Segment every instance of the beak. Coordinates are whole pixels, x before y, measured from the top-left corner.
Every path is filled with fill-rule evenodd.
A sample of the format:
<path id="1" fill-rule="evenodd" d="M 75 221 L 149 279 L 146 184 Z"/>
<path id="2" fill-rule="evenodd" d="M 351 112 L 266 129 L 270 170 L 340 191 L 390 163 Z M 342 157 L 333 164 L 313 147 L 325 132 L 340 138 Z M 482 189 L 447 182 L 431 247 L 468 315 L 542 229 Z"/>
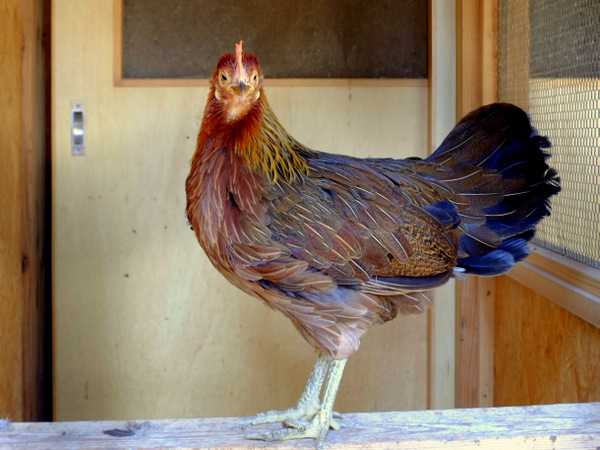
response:
<path id="1" fill-rule="evenodd" d="M 240 80 L 239 84 L 237 87 L 237 89 L 242 99 L 244 100 L 246 96 L 248 91 L 249 85 L 245 84 L 244 81 Z"/>

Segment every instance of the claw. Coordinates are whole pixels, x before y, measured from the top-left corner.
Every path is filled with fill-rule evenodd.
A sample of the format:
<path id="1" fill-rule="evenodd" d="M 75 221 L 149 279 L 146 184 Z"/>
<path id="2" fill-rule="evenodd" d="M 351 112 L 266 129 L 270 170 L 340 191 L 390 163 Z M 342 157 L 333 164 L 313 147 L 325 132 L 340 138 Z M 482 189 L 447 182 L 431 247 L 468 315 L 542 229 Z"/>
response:
<path id="1" fill-rule="evenodd" d="M 333 413 L 325 411 L 319 411 L 308 421 L 288 418 L 283 421 L 284 427 L 261 434 L 254 434 L 246 436 L 247 439 L 270 441 L 310 438 L 316 439 L 316 449 L 322 448 L 329 429 L 338 430 L 342 427 L 339 422 L 333 418 Z M 341 417 L 340 413 L 335 413 L 337 418 Z"/>
<path id="2" fill-rule="evenodd" d="M 337 421 L 332 418 L 329 425 L 332 430 L 337 431 L 341 428 L 341 426 L 340 422 Z M 338 418 L 342 418 L 341 417 L 338 413 Z"/>
<path id="3" fill-rule="evenodd" d="M 324 437 L 329 429 L 329 427 L 319 422 L 322 422 L 316 418 L 313 421 L 305 423 L 296 422 L 292 424 L 290 428 L 281 428 L 267 432 L 263 436 L 263 440 L 269 441 L 311 438 L 317 439 L 321 436 Z"/>
<path id="4" fill-rule="evenodd" d="M 253 425 L 254 425 L 253 421 L 253 417 L 245 417 L 240 419 L 241 425 L 241 429 L 244 430 Z"/>
<path id="5" fill-rule="evenodd" d="M 339 419 L 341 415 L 333 411 L 333 406 L 346 360 L 335 360 L 328 363 L 324 358 L 320 357 L 312 373 L 304 393 L 296 407 L 280 411 L 269 411 L 244 420 L 245 424 L 258 424 L 278 422 L 283 423 L 284 427 L 262 434 L 248 434 L 247 439 L 271 441 L 310 438 L 316 439 L 317 448 L 322 448 L 329 429 L 340 430 L 340 423 L 333 418 Z M 323 401 L 319 404 L 319 392 L 325 372 L 327 372 L 327 379 L 323 396 Z"/>
<path id="6" fill-rule="evenodd" d="M 267 438 L 266 434 L 262 434 L 256 433 L 257 434 L 253 434 L 245 435 L 245 439 L 252 440 L 261 440 L 266 441 L 267 439 Z"/>

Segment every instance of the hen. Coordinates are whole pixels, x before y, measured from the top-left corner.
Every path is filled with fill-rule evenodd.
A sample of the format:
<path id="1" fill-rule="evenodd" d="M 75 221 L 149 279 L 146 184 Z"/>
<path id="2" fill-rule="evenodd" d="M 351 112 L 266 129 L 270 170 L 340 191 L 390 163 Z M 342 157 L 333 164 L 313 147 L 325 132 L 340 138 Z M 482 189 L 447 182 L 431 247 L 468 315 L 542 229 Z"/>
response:
<path id="1" fill-rule="evenodd" d="M 560 190 L 556 172 L 546 164 L 548 139 L 537 135 L 524 111 L 510 104 L 491 104 L 474 111 L 461 120 L 437 150 L 428 159 L 362 159 L 316 151 L 305 147 L 284 130 L 270 107 L 263 91 L 263 75 L 256 56 L 242 53 L 242 41 L 236 47 L 236 54 L 222 56 L 212 76 L 210 91 L 186 185 L 188 219 L 210 261 L 231 283 L 285 315 L 320 354 L 297 406 L 286 411 L 273 411 L 255 416 L 253 423 L 285 421 L 287 427 L 268 434 L 263 439 L 315 438 L 321 444 L 330 428 L 338 428 L 332 414 L 335 397 L 347 358 L 358 349 L 361 337 L 372 325 L 392 320 L 397 314 L 422 312 L 429 301 L 425 292 L 440 286 L 456 273 L 489 276 L 505 273 L 528 254 L 528 244 L 540 219 L 549 214 L 549 198 Z"/>

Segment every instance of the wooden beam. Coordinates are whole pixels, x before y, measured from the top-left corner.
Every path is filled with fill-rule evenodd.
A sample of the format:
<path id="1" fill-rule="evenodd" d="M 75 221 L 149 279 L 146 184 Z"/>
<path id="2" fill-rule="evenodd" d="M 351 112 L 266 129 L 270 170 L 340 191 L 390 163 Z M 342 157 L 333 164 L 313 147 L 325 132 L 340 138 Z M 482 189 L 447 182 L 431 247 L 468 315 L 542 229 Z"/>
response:
<path id="1" fill-rule="evenodd" d="M 429 134 L 428 145 L 430 155 L 439 145 L 456 123 L 456 52 L 455 4 L 444 0 L 429 0 L 429 63 L 428 130 Z M 456 315 L 455 294 L 455 286 L 453 281 L 435 291 L 434 306 L 428 310 L 428 377 L 427 408 L 432 409 L 455 408 L 454 390 L 455 384 L 455 346 L 453 340 L 455 333 L 455 324 L 452 318 Z"/>
<path id="2" fill-rule="evenodd" d="M 3 17 L 3 25 L 0 32 L 0 53 L 3 61 L 0 73 L 0 109 L 3 113 L 3 117 L 0 121 L 0 147 L 2 151 L 2 163 L 0 167 L 0 211 L 0 278 L 1 282 L 0 297 L 0 383 L 0 407 L 4 414 L 8 414 L 17 419 L 23 420 L 23 344 L 22 340 L 23 308 L 21 286 L 22 274 L 21 227 L 23 199 L 21 166 L 22 158 L 22 144 L 21 139 L 23 107 L 20 96 L 23 88 L 21 50 L 22 44 L 22 10 L 20 2 L 0 0 L 0 11 Z"/>
<path id="3" fill-rule="evenodd" d="M 498 0 L 457 0 L 456 8 L 457 30 L 457 117 L 461 117 L 479 106 L 496 101 L 498 97 Z"/>
<path id="4" fill-rule="evenodd" d="M 498 0 L 483 0 L 481 7 L 481 28 L 480 32 L 481 46 L 481 80 L 480 84 L 481 88 L 481 104 L 486 104 L 498 101 L 498 66 L 499 62 L 498 53 L 498 43 L 499 9 Z"/>
<path id="5" fill-rule="evenodd" d="M 493 388 L 494 310 L 495 280 L 491 278 L 478 278 L 472 277 L 464 281 L 457 283 L 456 402 L 457 407 L 493 406 Z M 457 0 L 457 116 L 462 117 L 469 112 L 484 104 L 495 101 L 497 97 L 497 50 L 498 5 L 497 0 Z"/>
<path id="6" fill-rule="evenodd" d="M 353 79 L 323 78 L 289 78 L 285 79 L 264 79 L 264 85 L 266 88 L 277 87 L 381 87 L 425 87 L 428 83 L 427 79 L 410 78 L 380 79 L 375 78 L 371 79 L 366 78 L 362 79 L 357 78 Z M 122 78 L 114 80 L 115 86 L 120 87 L 206 87 L 210 84 L 208 79 L 195 78 L 179 79 L 144 79 Z"/>
<path id="7" fill-rule="evenodd" d="M 0 73 L 0 110 L 4 112 L 0 127 L 0 146 L 3 160 L 0 166 L 0 264 L 0 371 L 0 413 L 21 420 L 46 420 L 51 417 L 50 334 L 48 266 L 49 218 L 49 167 L 47 83 L 47 51 L 49 15 L 49 2 L 45 0 L 24 0 L 19 2 L 0 0 L 0 11 L 4 19 L 0 34 L 0 52 L 3 56 L 3 69 Z"/>
<path id="8" fill-rule="evenodd" d="M 482 9 L 480 0 L 457 0 L 456 4 L 457 54 L 457 117 L 461 117 L 482 104 L 481 92 L 482 80 L 482 51 L 481 32 L 482 28 L 481 17 Z"/>
<path id="9" fill-rule="evenodd" d="M 589 403 L 481 409 L 347 414 L 341 419 L 342 430 L 329 432 L 326 443 L 327 448 L 378 448 L 410 448 L 419 449 L 444 447 L 454 449 L 492 447 L 497 448 L 593 448 L 600 446 L 600 403 Z M 245 435 L 264 432 L 281 425 L 264 425 L 248 427 L 241 418 L 206 418 L 120 422 L 115 421 L 93 422 L 13 423 L 0 428 L 0 447 L 39 448 L 154 448 L 158 447 L 199 448 L 305 448 L 313 445 L 313 440 L 283 441 L 272 443 L 246 440 Z"/>
<path id="10" fill-rule="evenodd" d="M 456 350 L 456 402 L 458 407 L 466 407 L 489 406 L 493 405 L 494 379 L 494 344 L 495 280 L 490 278 L 472 277 L 466 281 L 458 282 L 456 295 L 457 299 Z"/>
<path id="11" fill-rule="evenodd" d="M 600 275 L 598 270 L 561 256 L 551 251 L 538 247 L 534 247 L 531 255 L 524 261 L 520 263 L 506 275 L 515 281 L 524 285 L 596 327 L 600 329 Z"/>
<path id="12" fill-rule="evenodd" d="M 429 34 L 429 72 L 428 76 L 429 88 L 429 102 L 428 106 L 429 122 L 429 154 L 433 153 L 457 122 L 456 111 L 456 66 L 457 62 L 456 47 L 456 24 L 454 19 L 456 15 L 456 9 L 454 3 L 443 0 L 429 0 Z"/>
<path id="13" fill-rule="evenodd" d="M 48 420 L 52 418 L 51 333 L 50 225 L 50 100 L 49 92 L 50 76 L 49 64 L 50 54 L 50 0 L 27 0 L 22 2 L 24 15 L 23 26 L 25 40 L 23 48 L 23 127 L 22 131 L 23 159 L 22 163 L 24 204 L 22 212 L 23 284 L 24 318 L 23 335 L 24 419 L 33 421 Z"/>

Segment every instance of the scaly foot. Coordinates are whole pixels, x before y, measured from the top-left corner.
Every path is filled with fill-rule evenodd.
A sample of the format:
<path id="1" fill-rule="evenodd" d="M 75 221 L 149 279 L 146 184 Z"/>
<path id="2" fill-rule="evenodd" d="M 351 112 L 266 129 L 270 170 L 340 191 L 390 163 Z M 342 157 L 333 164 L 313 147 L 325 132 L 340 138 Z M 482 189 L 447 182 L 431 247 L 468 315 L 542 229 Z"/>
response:
<path id="1" fill-rule="evenodd" d="M 298 421 L 291 419 L 286 419 L 283 421 L 283 425 L 289 428 L 301 429 L 307 426 L 310 420 L 302 421 Z M 336 431 L 340 429 L 341 425 L 336 419 L 341 419 L 342 415 L 336 412 L 333 412 L 333 416 L 330 420 L 329 424 L 329 428 Z"/>
<path id="2" fill-rule="evenodd" d="M 319 407 L 315 400 L 315 395 L 306 395 L 310 391 L 314 393 L 314 389 L 306 389 L 297 407 L 289 410 L 268 412 L 263 415 L 259 414 L 252 423 L 263 423 L 283 421 L 286 428 L 282 428 L 259 435 L 258 434 L 247 436 L 248 439 L 254 439 L 270 441 L 295 439 L 312 438 L 316 439 L 317 448 L 322 448 L 323 443 L 330 428 L 337 430 L 341 427 L 338 422 L 334 420 L 333 406 L 346 361 L 347 360 L 334 360 L 327 364 L 328 368 L 323 400 Z M 308 382 L 310 387 L 317 384 Z M 313 418 L 307 418 L 312 414 Z"/>
<path id="3" fill-rule="evenodd" d="M 318 413 L 320 406 L 319 394 L 329 365 L 329 360 L 320 354 L 310 375 L 304 391 L 296 407 L 291 408 L 284 410 L 274 410 L 259 414 L 244 421 L 247 425 L 251 425 L 289 421 L 290 423 L 303 422 L 308 422 Z"/>
<path id="4" fill-rule="evenodd" d="M 308 402 L 306 403 L 299 403 L 298 406 L 284 410 L 274 410 L 261 413 L 247 419 L 248 423 L 252 425 L 281 422 L 298 423 L 305 423 L 313 419 L 320 409 L 318 402 Z"/>
<path id="5" fill-rule="evenodd" d="M 330 428 L 336 430 L 340 430 L 340 424 L 333 419 L 331 411 L 318 411 L 310 421 L 295 421 L 287 419 L 283 421 L 286 427 L 260 434 L 250 435 L 246 438 L 251 439 L 270 441 L 311 438 L 316 439 L 316 447 L 321 449 L 323 443 Z"/>

